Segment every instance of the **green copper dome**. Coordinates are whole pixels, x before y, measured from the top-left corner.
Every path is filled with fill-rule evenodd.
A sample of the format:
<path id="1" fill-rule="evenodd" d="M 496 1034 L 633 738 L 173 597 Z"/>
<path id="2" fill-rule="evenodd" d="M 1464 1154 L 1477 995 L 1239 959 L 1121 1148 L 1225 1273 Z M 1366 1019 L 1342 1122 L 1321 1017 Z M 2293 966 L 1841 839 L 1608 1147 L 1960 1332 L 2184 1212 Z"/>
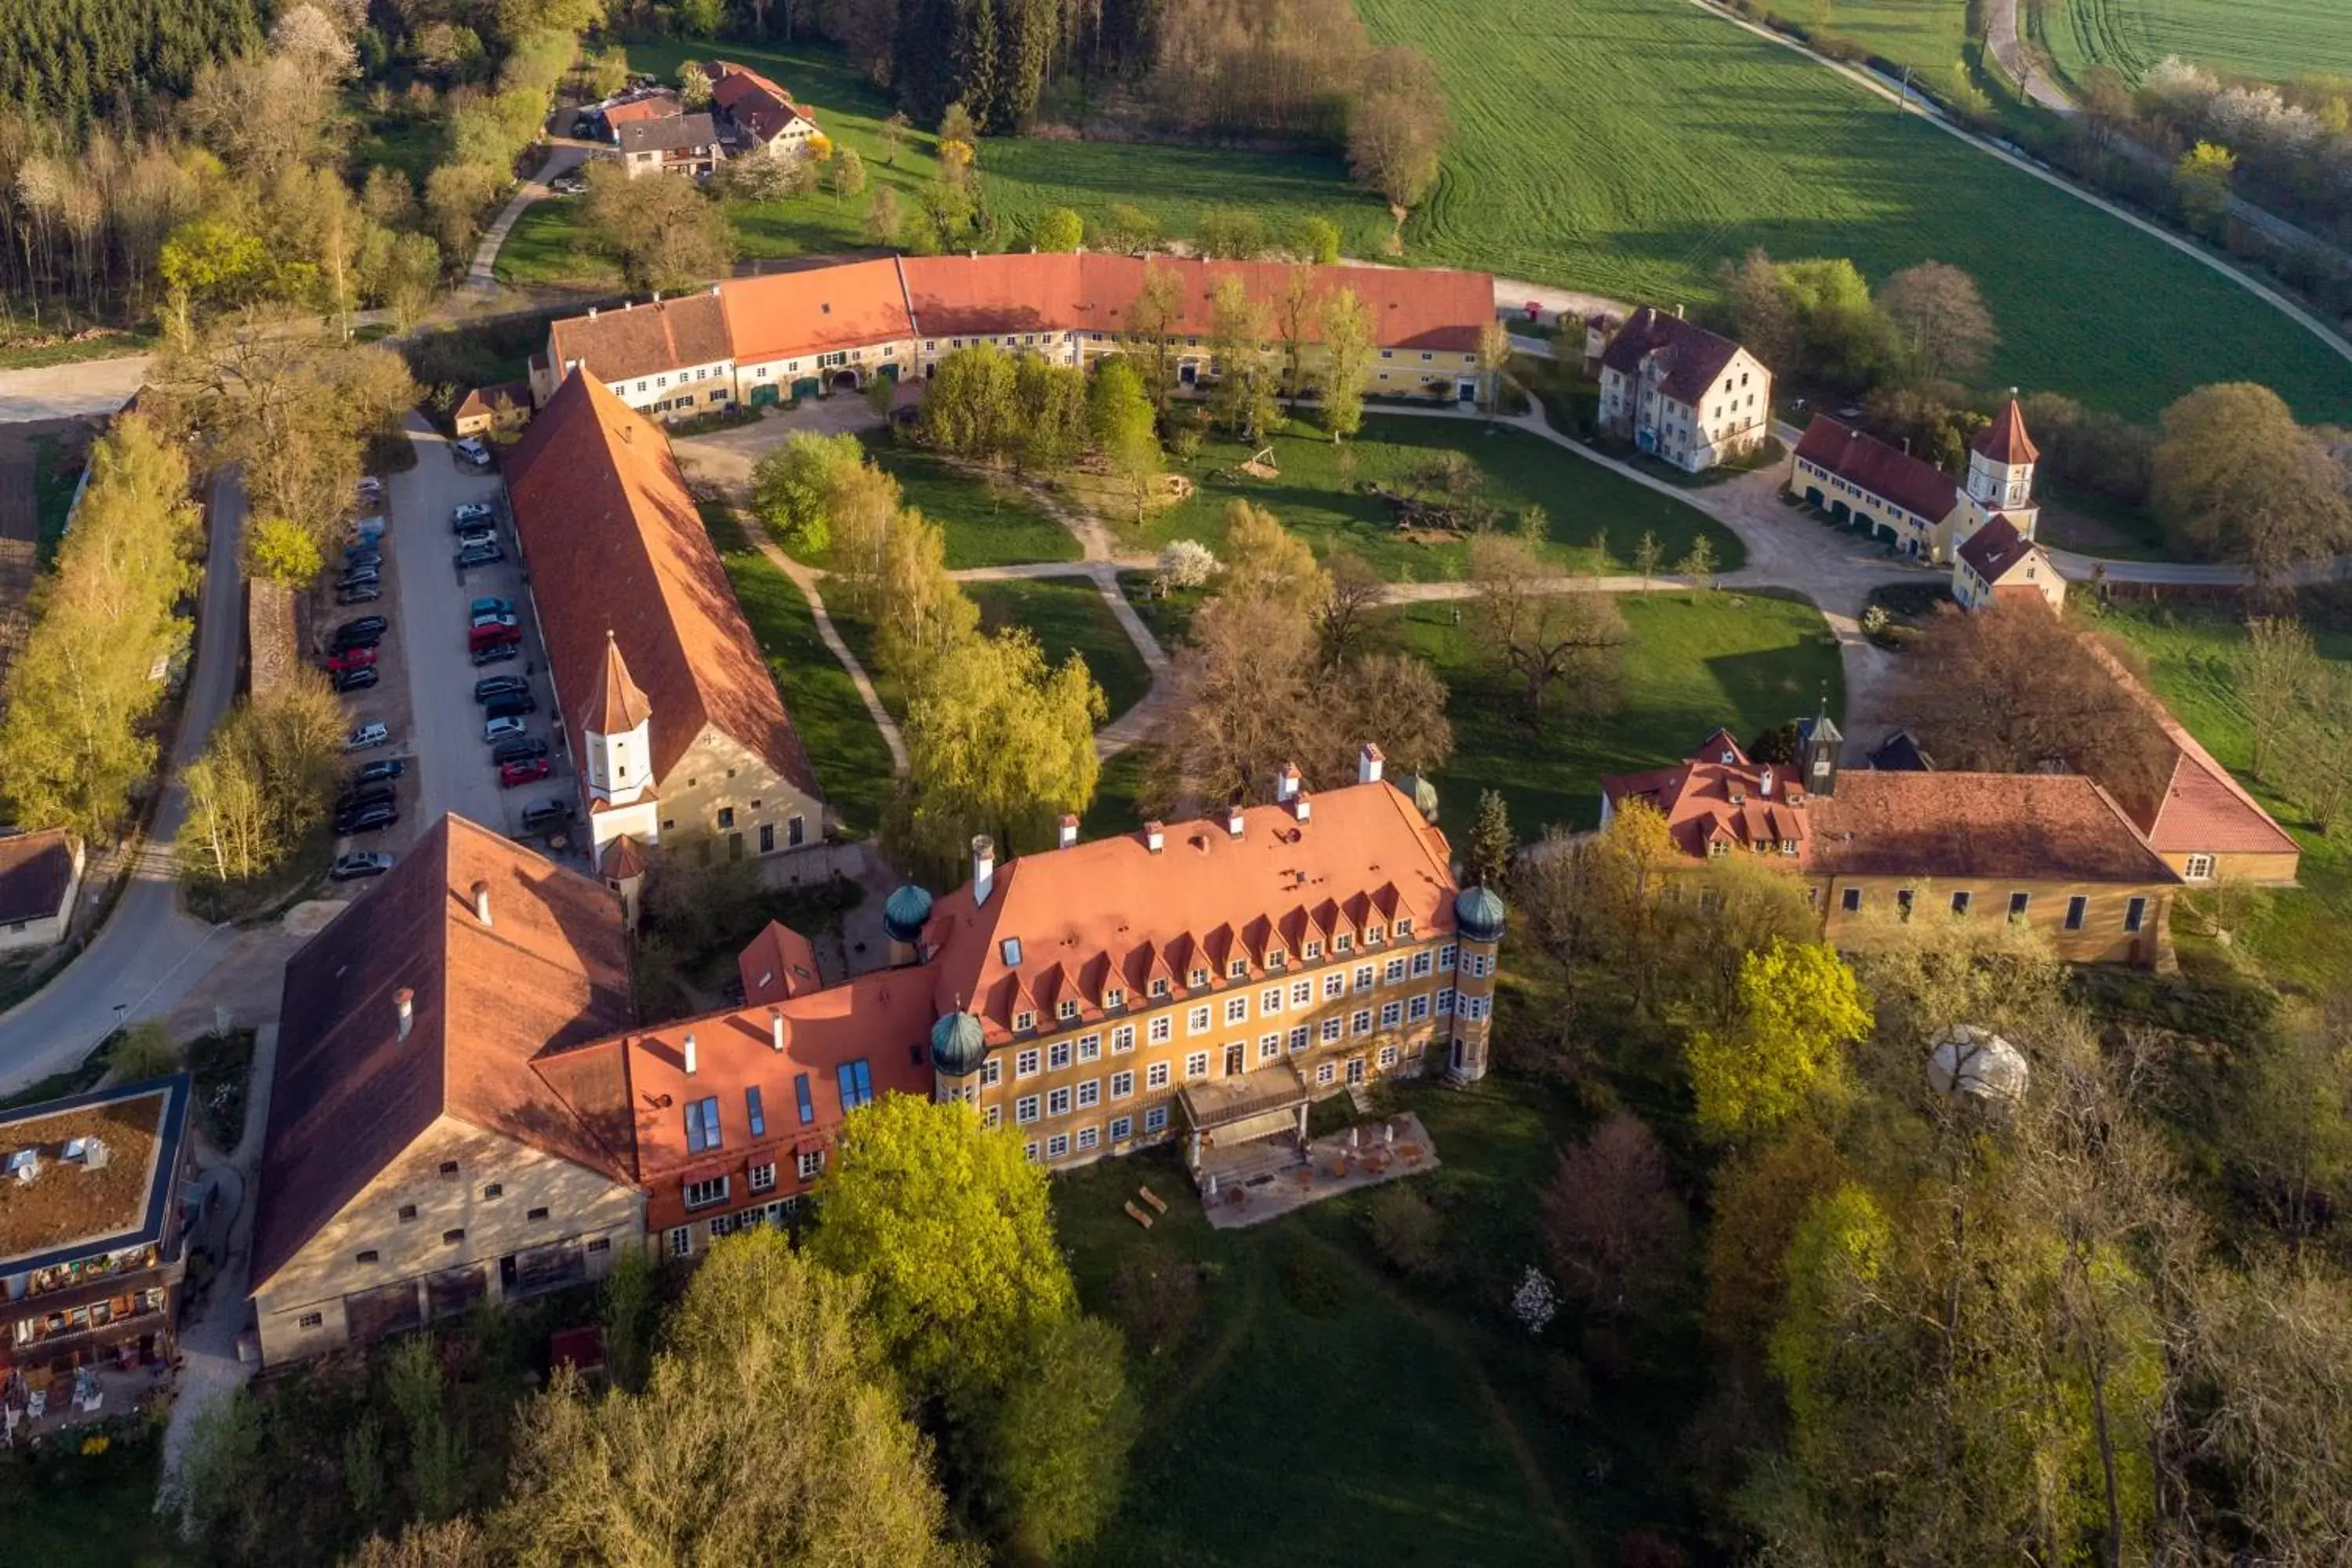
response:
<path id="1" fill-rule="evenodd" d="M 912 942 L 919 939 L 932 912 L 933 900 L 927 890 L 909 882 L 895 889 L 887 899 L 883 910 L 887 934 L 895 942 Z"/>
<path id="2" fill-rule="evenodd" d="M 936 1070 L 952 1076 L 966 1076 L 977 1070 L 987 1052 L 982 1026 L 979 1019 L 968 1012 L 960 1011 L 941 1016 L 934 1025 L 930 1037 L 931 1058 Z"/>
<path id="3" fill-rule="evenodd" d="M 1469 940 L 1491 942 L 1499 941 L 1504 933 L 1507 910 L 1503 900 L 1489 888 L 1477 886 L 1463 890 L 1455 900 L 1454 911 L 1457 929 L 1461 936 Z"/>

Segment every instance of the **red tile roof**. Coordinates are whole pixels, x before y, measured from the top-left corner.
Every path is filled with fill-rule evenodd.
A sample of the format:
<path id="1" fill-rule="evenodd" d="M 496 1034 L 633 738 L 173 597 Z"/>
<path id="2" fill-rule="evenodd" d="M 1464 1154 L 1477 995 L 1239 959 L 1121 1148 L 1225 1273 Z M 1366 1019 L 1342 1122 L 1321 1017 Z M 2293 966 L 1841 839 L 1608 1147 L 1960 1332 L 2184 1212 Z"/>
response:
<path id="1" fill-rule="evenodd" d="M 489 416 L 506 408 L 528 408 L 531 396 L 530 383 L 527 380 L 495 384 L 469 389 L 454 410 L 454 417 Z"/>
<path id="2" fill-rule="evenodd" d="M 910 339 L 914 334 L 897 261 L 887 259 L 824 264 L 724 283 L 719 289 L 736 360 L 747 364 L 849 347 Z"/>
<path id="3" fill-rule="evenodd" d="M 528 562 L 557 694 L 576 733 L 602 721 L 599 683 L 615 640 L 650 714 L 654 779 L 658 786 L 708 725 L 735 740 L 814 797 L 816 780 L 664 434 L 592 378 L 575 374 L 566 379 L 509 460 L 509 488 L 517 529 Z"/>
<path id="4" fill-rule="evenodd" d="M 2112 796 L 2093 780 L 2079 774 L 2017 774 L 1842 771 L 1832 796 L 1814 795 L 1807 805 L 1815 827 L 1811 868 L 1822 874 L 2095 881 L 2132 885 L 2175 883 L 2179 879 L 2148 846 Z"/>
<path id="5" fill-rule="evenodd" d="M 739 972 L 747 1005 L 777 1002 L 817 989 L 822 983 L 814 949 L 807 938 L 778 921 L 771 921 L 739 954 Z"/>
<path id="6" fill-rule="evenodd" d="M 606 736 L 625 734 L 646 721 L 650 711 L 647 699 L 631 677 L 618 646 L 616 634 L 607 627 L 605 655 L 598 669 L 596 682 L 582 710 L 583 727 Z"/>
<path id="7" fill-rule="evenodd" d="M 796 119 L 815 125 L 815 115 L 793 101 L 791 94 L 764 76 L 731 61 L 715 61 L 712 76 L 713 101 L 717 108 L 765 144 Z"/>
<path id="8" fill-rule="evenodd" d="M 2032 464 L 2039 461 L 2040 454 L 2028 436 L 2018 400 L 2011 397 L 2000 414 L 1987 429 L 1979 434 L 1971 444 L 1972 449 L 1994 462 L 2008 465 Z"/>
<path id="9" fill-rule="evenodd" d="M 1384 783 L 1349 786 L 1312 796 L 1309 821 L 1299 823 L 1287 805 L 1245 808 L 1239 837 L 1230 835 L 1224 817 L 1167 826 L 1157 855 L 1139 832 L 1020 858 L 997 868 L 992 896 L 976 907 L 970 884 L 940 899 L 923 941 L 938 954 L 931 965 L 933 1015 L 963 1008 L 980 1016 L 992 1043 L 1009 1038 L 1016 1014 L 1032 1010 L 1046 1020 L 1065 995 L 1077 1000 L 1080 1018 L 1100 1016 L 1107 988 L 1143 997 L 1154 974 L 1166 975 L 1180 994 L 1196 964 L 1223 984 L 1231 960 L 1245 961 L 1252 979 L 1263 978 L 1268 948 L 1296 953 L 1308 939 L 1328 943 L 1333 933 L 1409 917 L 1423 936 L 1452 929 L 1454 885 L 1446 840 L 1395 786 Z"/>
<path id="10" fill-rule="evenodd" d="M 0 924 L 53 919 L 58 916 L 77 869 L 72 838 L 64 829 L 49 829 L 0 837 Z"/>
<path id="11" fill-rule="evenodd" d="M 1998 586 L 2002 577 L 2030 556 L 2043 553 L 2035 542 L 2023 535 L 2004 517 L 1995 516 L 1971 534 L 1959 547 L 1958 557 L 1987 583 Z"/>
<path id="12" fill-rule="evenodd" d="M 1796 457 L 1932 522 L 1943 520 L 1958 507 L 1958 486 L 1938 469 L 1827 415 L 1816 415 L 1797 447 Z"/>
<path id="13" fill-rule="evenodd" d="M 1693 406 L 1707 393 L 1715 379 L 1740 351 L 1740 345 L 1672 314 L 1646 305 L 1636 310 L 1608 345 L 1601 357 L 1602 367 L 1631 376 L 1637 374 L 1644 362 L 1659 355 L 1663 371 L 1662 388 L 1670 398 Z"/>
<path id="14" fill-rule="evenodd" d="M 608 108 L 602 113 L 608 128 L 617 129 L 620 125 L 679 116 L 683 111 L 682 102 L 675 92 L 664 90 Z"/>
<path id="15" fill-rule="evenodd" d="M 617 899 L 603 886 L 453 815 L 434 825 L 387 876 L 308 942 L 287 965 L 254 1240 L 253 1281 L 258 1289 L 436 1119 L 446 1114 L 625 1182 L 628 1162 L 625 1088 L 586 1058 L 533 1058 L 614 1032 L 632 1022 L 627 940 Z M 410 1031 L 402 1038 L 395 999 L 412 994 Z M 477 919 L 474 889 L 486 885 L 491 923 Z"/>
<path id="16" fill-rule="evenodd" d="M 2084 647 L 2158 721 L 2176 753 L 2162 793 L 2156 798 L 2126 801 L 2128 813 L 2159 853 L 2246 853 L 2298 855 L 2301 847 L 2125 666 L 2095 639 L 2084 637 Z"/>
<path id="17" fill-rule="evenodd" d="M 584 364 L 591 376 L 606 383 L 624 382 L 685 368 L 720 363 L 730 359 L 728 321 L 716 291 L 708 291 L 556 321 L 551 328 L 551 364 L 564 374 L 575 361 Z"/>
<path id="18" fill-rule="evenodd" d="M 1684 761 L 1670 767 L 1602 779 L 1603 793 L 1619 807 L 1633 800 L 1643 801 L 1665 817 L 1669 833 L 1685 855 L 1707 858 L 1718 842 L 1729 850 L 1780 854 L 1784 844 L 1793 844 L 1796 863 L 1806 864 L 1814 833 L 1800 777 L 1794 770 L 1750 762 L 1727 731 L 1718 731 Z"/>

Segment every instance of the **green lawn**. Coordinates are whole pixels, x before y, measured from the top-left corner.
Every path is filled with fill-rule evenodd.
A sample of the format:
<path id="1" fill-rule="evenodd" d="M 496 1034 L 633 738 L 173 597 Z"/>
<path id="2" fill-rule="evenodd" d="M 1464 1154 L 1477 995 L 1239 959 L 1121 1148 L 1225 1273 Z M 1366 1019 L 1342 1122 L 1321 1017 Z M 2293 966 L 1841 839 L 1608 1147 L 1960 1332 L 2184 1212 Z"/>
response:
<path id="1" fill-rule="evenodd" d="M 142 328 L 134 331 L 109 331 L 86 339 L 70 339 L 37 344 L 0 343 L 0 370 L 25 369 L 146 353 L 153 350 L 159 339 L 152 331 Z"/>
<path id="2" fill-rule="evenodd" d="M 1081 837 L 1087 840 L 1137 831 L 1145 818 L 1138 802 L 1148 773 L 1158 754 L 1158 748 L 1146 744 L 1131 746 L 1103 764 L 1094 800 L 1082 818 Z"/>
<path id="3" fill-rule="evenodd" d="M 1083 550 L 1072 533 L 1008 478 L 962 468 L 928 453 L 876 437 L 866 442 L 876 462 L 898 479 L 907 503 L 943 528 L 950 570 L 1038 562 L 1077 560 Z"/>
<path id="4" fill-rule="evenodd" d="M 2151 686 L 2179 719 L 2304 846 L 2297 889 L 2254 894 L 2260 904 L 2250 928 L 2240 933 L 2236 947 L 2281 984 L 2321 990 L 2352 982 L 2352 944 L 2344 934 L 2352 918 L 2352 846 L 2310 832 L 2304 812 L 2247 772 L 2252 754 L 2252 729 L 2238 690 L 2237 660 L 2246 640 L 2243 624 L 2231 609 L 2200 605 L 2166 606 L 2112 606 L 2089 624 L 2124 638 L 2147 664 Z M 2321 653 L 2331 660 L 2352 663 L 2352 631 L 2339 616 L 2310 616 Z"/>
<path id="5" fill-rule="evenodd" d="M 805 596 L 770 560 L 749 547 L 736 521 L 705 513 L 737 595 L 775 679 L 795 730 L 807 751 L 824 795 L 852 833 L 871 833 L 878 825 L 893 787 L 894 771 L 888 750 L 842 665 L 823 643 Z"/>
<path id="6" fill-rule="evenodd" d="M 158 1444 L 152 1436 L 137 1441 L 115 1440 L 100 1455 L 82 1455 L 71 1442 L 49 1441 L 38 1456 L 22 1450 L 0 1454 L 0 1518 L 5 1518 L 12 1559 L 51 1568 L 158 1568 L 184 1559 L 173 1534 L 153 1513 L 159 1462 Z"/>
<path id="7" fill-rule="evenodd" d="M 1370 1194 L 1349 1194 L 1247 1230 L 1212 1231 L 1178 1163 L 1165 1152 L 1106 1163 L 1055 1180 L 1055 1217 L 1087 1305 L 1127 1324 L 1145 1415 L 1122 1509 L 1081 1563 L 1216 1568 L 1358 1561 L 1390 1564 L 1615 1563 L 1617 1536 L 1637 1524 L 1672 1531 L 1689 1518 L 1674 1434 L 1694 1403 L 1701 1357 L 1687 1313 L 1664 1311 L 1632 1330 L 1633 1374 L 1575 1411 L 1546 1394 L 1578 1361 L 1572 1312 L 1535 1341 L 1499 1310 L 1519 1272 L 1536 1258 L 1533 1194 L 1580 1119 L 1543 1089 L 1496 1078 L 1465 1092 L 1417 1084 L 1379 1091 L 1421 1114 L 1443 1164 L 1411 1182 L 1444 1215 L 1444 1276 L 1424 1285 L 1409 1282 L 1381 1264 L 1366 1234 Z M 1199 1279 L 1190 1321 L 1171 1332 L 1149 1334 L 1118 1284 L 1122 1271 L 1178 1274 Z M 1120 1208 L 1146 1183 L 1171 1207 L 1147 1233 Z M 1608 1487 L 1587 1487 L 1585 1470 L 1605 1454 L 1614 1472 Z"/>
<path id="8" fill-rule="evenodd" d="M 1570 716 L 1558 691 L 1540 728 L 1530 726 L 1517 685 L 1496 675 L 1472 646 L 1470 626 L 1454 623 L 1455 605 L 1423 605 L 1382 613 L 1408 649 L 1429 660 L 1446 683 L 1456 751 L 1450 763 L 1432 775 L 1440 794 L 1442 825 L 1456 844 L 1463 842 L 1479 795 L 1490 787 L 1504 794 L 1517 836 L 1531 840 L 1550 822 L 1584 829 L 1597 825 L 1601 777 L 1662 765 L 1685 754 L 1719 724 L 1746 738 L 1771 725 L 1811 712 L 1826 682 L 1832 713 L 1843 711 L 1843 671 L 1832 636 L 1818 611 L 1794 600 L 1718 593 L 1621 597 L 1633 641 L 1624 649 L 1622 700 L 1612 714 L 1591 720 Z M 1476 611 L 1463 605 L 1465 622 Z"/>
<path id="9" fill-rule="evenodd" d="M 2167 56 L 2177 55 L 2225 75 L 2242 74 L 2278 80 L 2322 74 L 2352 75 L 2352 14 L 2337 0 L 2049 0 L 2040 32 L 2063 70 L 2077 79 L 2092 65 L 2106 63 L 2134 79 Z"/>
<path id="10" fill-rule="evenodd" d="M 2352 377 L 2339 360 L 2283 314 L 2179 252 L 1923 123 L 1805 59 L 1678 0 L 1361 0 L 1360 7 L 1379 40 L 1425 48 L 1446 79 L 1458 131 L 1437 190 L 1406 229 L 1411 257 L 1664 303 L 1709 299 L 1716 263 L 1759 245 L 1780 257 L 1851 256 L 1873 280 L 1926 258 L 1953 263 L 1974 274 L 1999 321 L 2004 345 L 1987 381 L 2065 394 L 2142 419 L 2200 384 L 2245 378 L 2272 384 L 2308 420 L 2352 418 Z M 2173 0 L 2222 15 L 2233 0 Z M 2300 0 L 2305 12 L 2334 7 L 2334 0 Z"/>
<path id="11" fill-rule="evenodd" d="M 1273 441 L 1279 478 L 1268 481 L 1241 473 L 1236 466 L 1252 454 L 1238 444 L 1213 439 L 1181 469 L 1198 487 L 1192 499 L 1150 516 L 1141 527 L 1110 519 L 1123 549 L 1155 552 L 1171 540 L 1190 537 L 1222 551 L 1226 507 L 1237 498 L 1268 509 L 1322 554 L 1341 544 L 1363 556 L 1383 577 L 1397 581 L 1454 580 L 1465 574 L 1467 545 L 1412 543 L 1397 533 L 1390 507 L 1366 487 L 1399 487 L 1404 475 L 1448 449 L 1470 455 L 1487 479 L 1487 499 L 1500 506 L 1508 527 L 1527 505 L 1540 505 L 1548 515 L 1552 553 L 1566 571 L 1591 570 L 1602 564 L 1592 547 L 1597 531 L 1606 529 L 1611 563 L 1625 566 L 1643 531 L 1655 531 L 1670 563 L 1680 559 L 1702 532 L 1713 541 L 1719 570 L 1729 570 L 1746 559 L 1737 538 L 1696 510 L 1526 432 L 1465 420 L 1375 415 L 1367 418 L 1360 438 L 1336 446 L 1305 424 Z"/>
<path id="12" fill-rule="evenodd" d="M 585 205 L 576 198 L 551 197 L 539 202 L 523 211 L 499 248 L 493 270 L 499 283 L 515 286 L 563 283 L 618 288 L 623 280 L 618 268 L 595 248 L 583 217 Z"/>
<path id="13" fill-rule="evenodd" d="M 980 608 L 983 631 L 1018 625 L 1034 633 L 1049 663 L 1059 664 L 1072 652 L 1080 654 L 1107 697 L 1109 717 L 1114 719 L 1144 697 L 1150 684 L 1148 667 L 1090 579 L 1077 578 L 970 583 L 964 587 Z"/>

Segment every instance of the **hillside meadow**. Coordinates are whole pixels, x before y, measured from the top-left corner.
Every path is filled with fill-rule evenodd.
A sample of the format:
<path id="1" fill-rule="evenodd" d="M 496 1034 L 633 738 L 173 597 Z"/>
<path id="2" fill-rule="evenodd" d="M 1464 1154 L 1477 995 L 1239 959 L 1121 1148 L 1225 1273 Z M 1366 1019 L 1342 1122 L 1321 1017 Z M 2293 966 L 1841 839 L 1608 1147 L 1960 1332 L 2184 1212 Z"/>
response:
<path id="1" fill-rule="evenodd" d="M 2077 79 L 2093 65 L 2108 64 L 2133 79 L 2168 56 L 2178 56 L 2225 75 L 2238 74 L 2281 80 L 2300 76 L 2352 74 L 2352 8 L 2339 0 L 2044 0 L 2040 33 L 2063 73 Z"/>

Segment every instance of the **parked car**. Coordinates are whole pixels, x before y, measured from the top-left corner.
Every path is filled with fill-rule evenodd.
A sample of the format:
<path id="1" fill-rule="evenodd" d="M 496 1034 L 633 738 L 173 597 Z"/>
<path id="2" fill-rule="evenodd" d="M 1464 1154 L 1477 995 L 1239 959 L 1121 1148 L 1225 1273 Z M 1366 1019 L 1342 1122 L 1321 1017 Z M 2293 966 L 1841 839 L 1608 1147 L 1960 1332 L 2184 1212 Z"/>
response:
<path id="1" fill-rule="evenodd" d="M 383 561 L 382 552 L 371 544 L 355 544 L 345 548 L 344 556 L 346 569 L 381 568 Z"/>
<path id="2" fill-rule="evenodd" d="M 354 532 L 359 543 L 369 545 L 378 543 L 386 529 L 386 520 L 381 516 L 369 516 L 358 520 L 354 525 Z"/>
<path id="3" fill-rule="evenodd" d="M 335 807 L 335 815 L 347 815 L 367 805 L 395 800 L 395 791 L 389 783 L 374 783 L 347 789 L 338 799 Z"/>
<path id="4" fill-rule="evenodd" d="M 453 527 L 462 531 L 474 524 L 487 524 L 494 522 L 496 514 L 493 507 L 485 502 L 467 502 L 455 507 L 452 516 Z"/>
<path id="5" fill-rule="evenodd" d="M 342 607 L 379 601 L 382 595 L 380 585 L 373 582 L 360 585 L 340 588 L 335 596 L 335 603 Z"/>
<path id="6" fill-rule="evenodd" d="M 488 472 L 494 466 L 493 456 L 488 445 L 478 437 L 467 437 L 453 443 L 451 448 L 453 458 L 459 466 L 481 472 Z"/>
<path id="7" fill-rule="evenodd" d="M 505 694 L 490 699 L 484 706 L 485 717 L 499 717 L 522 715 L 537 712 L 536 700 L 527 691 Z"/>
<path id="8" fill-rule="evenodd" d="M 331 655 L 324 666 L 331 674 L 340 674 L 373 666 L 377 658 L 377 649 L 373 646 L 359 646 L 340 650 Z"/>
<path id="9" fill-rule="evenodd" d="M 475 648 L 469 656 L 473 667 L 479 668 L 496 663 L 511 661 L 520 656 L 520 647 L 509 642 Z"/>
<path id="10" fill-rule="evenodd" d="M 485 543 L 465 546 L 456 554 L 455 563 L 459 569 L 493 563 L 505 559 L 502 548 L 493 541 Z"/>
<path id="11" fill-rule="evenodd" d="M 569 824 L 576 816 L 576 810 L 571 803 L 559 799 L 541 802 L 526 808 L 521 816 L 522 826 L 527 832 L 542 833 Z"/>
<path id="12" fill-rule="evenodd" d="M 526 723 L 522 718 L 510 715 L 488 719 L 485 723 L 484 733 L 485 742 L 492 744 L 525 734 Z"/>
<path id="13" fill-rule="evenodd" d="M 388 725 L 381 720 L 363 723 L 352 729 L 347 735 L 343 748 L 346 752 L 362 751 L 387 743 L 389 740 Z"/>
<path id="14" fill-rule="evenodd" d="M 339 578 L 337 584 L 338 589 L 347 589 L 379 586 L 381 582 L 381 569 L 374 567 L 347 569 Z"/>
<path id="15" fill-rule="evenodd" d="M 375 668 L 370 666 L 342 670 L 332 677 L 333 688 L 340 694 L 373 687 L 379 683 L 380 674 Z"/>
<path id="16" fill-rule="evenodd" d="M 460 550 L 472 550 L 495 545 L 498 542 L 494 531 L 486 525 L 467 529 L 458 535 L 458 546 Z"/>
<path id="17" fill-rule="evenodd" d="M 354 773 L 351 781 L 352 787 L 397 779 L 404 775 L 405 764 L 403 759 L 391 758 L 379 760 L 363 764 Z"/>
<path id="18" fill-rule="evenodd" d="M 500 644 L 519 644 L 521 640 L 520 628 L 509 624 L 492 623 L 470 627 L 468 631 L 468 647 L 473 649 Z"/>
<path id="19" fill-rule="evenodd" d="M 528 678 L 510 674 L 481 678 L 475 683 L 474 697 L 478 702 L 486 703 L 506 696 L 526 694 L 529 690 Z"/>
<path id="20" fill-rule="evenodd" d="M 470 622 L 470 628 L 477 629 L 486 626 L 511 627 L 518 624 L 513 615 L 485 614 L 474 616 Z"/>
<path id="21" fill-rule="evenodd" d="M 485 596 L 475 599 L 469 606 L 469 615 L 478 624 L 483 617 L 511 617 L 516 608 L 511 600 L 498 596 Z"/>
<path id="22" fill-rule="evenodd" d="M 526 736 L 499 742 L 492 751 L 492 761 L 498 764 L 545 756 L 549 753 L 549 744 L 544 739 Z"/>
<path id="23" fill-rule="evenodd" d="M 360 646 L 362 638 L 370 639 L 370 646 L 384 633 L 388 625 L 385 617 L 379 616 L 367 616 L 347 622 L 337 627 L 333 635 L 333 641 L 339 647 Z"/>
<path id="24" fill-rule="evenodd" d="M 334 831 L 341 837 L 378 831 L 395 825 L 400 817 L 396 805 L 389 803 L 376 803 L 360 808 L 347 815 L 338 816 L 333 825 Z"/>
<path id="25" fill-rule="evenodd" d="M 353 852 L 339 858 L 333 864 L 329 874 L 331 881 L 341 882 L 373 877 L 389 871 L 394 863 L 391 854 L 381 852 Z"/>
<path id="26" fill-rule="evenodd" d="M 550 762 L 544 757 L 507 763 L 499 766 L 499 781 L 501 788 L 511 788 L 540 781 L 548 777 L 551 770 Z"/>

